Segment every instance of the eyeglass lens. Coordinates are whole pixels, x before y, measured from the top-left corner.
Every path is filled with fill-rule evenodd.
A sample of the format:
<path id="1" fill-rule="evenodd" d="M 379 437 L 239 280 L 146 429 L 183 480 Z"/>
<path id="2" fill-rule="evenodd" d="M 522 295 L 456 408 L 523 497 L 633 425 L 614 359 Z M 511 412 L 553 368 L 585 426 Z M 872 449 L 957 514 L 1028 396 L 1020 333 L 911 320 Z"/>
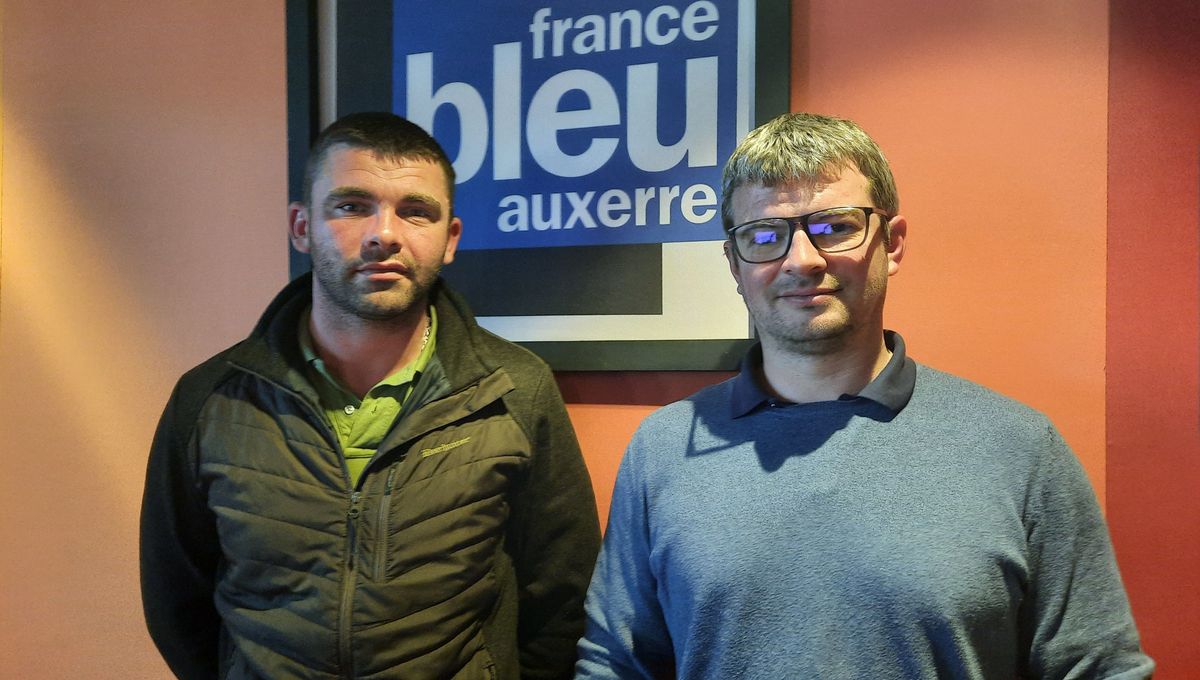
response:
<path id="1" fill-rule="evenodd" d="M 868 215 L 860 208 L 839 208 L 808 215 L 806 222 L 806 231 L 813 245 L 821 251 L 834 252 L 852 249 L 860 244 L 868 227 Z M 784 257 L 791 246 L 793 226 L 797 219 L 769 218 L 745 224 L 735 230 L 734 237 L 739 254 L 748 262 L 766 262 Z"/>

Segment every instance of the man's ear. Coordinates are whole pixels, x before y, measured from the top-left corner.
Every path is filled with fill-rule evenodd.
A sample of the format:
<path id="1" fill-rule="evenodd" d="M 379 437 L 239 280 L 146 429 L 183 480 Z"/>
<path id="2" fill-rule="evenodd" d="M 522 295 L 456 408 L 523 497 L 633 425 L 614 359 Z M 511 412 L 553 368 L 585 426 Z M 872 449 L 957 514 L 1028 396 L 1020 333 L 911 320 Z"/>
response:
<path id="1" fill-rule="evenodd" d="M 299 253 L 310 253 L 309 220 L 308 210 L 303 202 L 296 201 L 288 204 L 289 234 L 292 245 Z"/>
<path id="2" fill-rule="evenodd" d="M 726 239 L 723 244 L 724 254 L 727 260 L 731 273 L 737 284 L 737 292 L 742 295 L 742 284 L 739 266 L 739 260 L 736 254 L 733 250 L 732 244 L 730 240 Z"/>
<path id="3" fill-rule="evenodd" d="M 888 276 L 898 273 L 900 263 L 904 256 L 907 232 L 907 222 L 903 216 L 898 215 L 890 219 L 889 226 L 890 239 L 887 246 L 888 268 Z"/>
<path id="4" fill-rule="evenodd" d="M 453 217 L 450 221 L 448 227 L 448 236 L 446 248 L 443 255 L 443 265 L 448 265 L 453 261 L 462 232 L 462 224 L 461 219 L 457 217 Z"/>

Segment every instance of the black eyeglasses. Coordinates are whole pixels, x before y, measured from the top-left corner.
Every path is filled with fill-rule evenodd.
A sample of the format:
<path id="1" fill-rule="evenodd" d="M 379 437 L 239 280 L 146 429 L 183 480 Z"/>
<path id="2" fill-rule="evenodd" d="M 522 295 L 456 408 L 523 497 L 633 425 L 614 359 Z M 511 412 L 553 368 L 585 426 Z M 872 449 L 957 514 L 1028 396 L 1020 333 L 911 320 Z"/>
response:
<path id="1" fill-rule="evenodd" d="M 796 227 L 802 226 L 811 243 L 820 251 L 830 253 L 844 252 L 855 249 L 865 243 L 870 225 L 870 215 L 875 214 L 885 221 L 892 217 L 871 207 L 846 206 L 829 208 L 794 217 L 760 219 L 744 223 L 729 229 L 727 233 L 739 258 L 748 263 L 765 263 L 785 257 L 790 250 Z"/>

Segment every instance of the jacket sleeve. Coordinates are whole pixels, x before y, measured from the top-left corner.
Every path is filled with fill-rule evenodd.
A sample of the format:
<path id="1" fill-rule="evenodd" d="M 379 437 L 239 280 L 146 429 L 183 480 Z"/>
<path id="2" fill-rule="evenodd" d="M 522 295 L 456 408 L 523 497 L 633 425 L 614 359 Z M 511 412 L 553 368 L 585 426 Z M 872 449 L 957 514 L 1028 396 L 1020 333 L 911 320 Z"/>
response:
<path id="1" fill-rule="evenodd" d="M 1034 472 L 1027 499 L 1026 520 L 1030 566 L 1030 580 L 1020 614 L 1023 642 L 1028 651 L 1028 677 L 1059 677 L 1119 678 L 1128 680 L 1150 678 L 1155 664 L 1142 652 L 1129 603 L 1121 581 L 1109 535 L 1092 488 L 1078 460 L 1052 427 L 1048 427 L 1046 448 Z"/>
<path id="2" fill-rule="evenodd" d="M 602 548 L 586 601 L 586 631 L 580 642 L 576 678 L 623 680 L 675 677 L 674 650 L 665 614 L 658 597 L 658 581 L 650 563 L 651 539 L 646 484 L 640 473 L 640 432 L 628 448 L 619 468 Z"/>
<path id="3" fill-rule="evenodd" d="M 531 463 L 518 498 L 514 500 L 513 527 L 517 538 L 514 562 L 518 587 L 518 652 L 522 678 L 571 678 L 576 644 L 583 630 L 583 601 L 599 547 L 599 524 L 591 481 L 565 407 L 549 369 L 545 369 L 533 391 L 530 435 L 533 448 Z"/>
<path id="4" fill-rule="evenodd" d="M 219 551 L 214 519 L 202 496 L 191 439 L 199 404 L 189 404 L 182 388 L 177 386 L 162 416 L 151 447 L 141 511 L 140 536 L 140 569 L 143 610 L 150 635 L 173 673 L 184 680 L 217 677 L 220 619 L 213 601 L 215 575 Z"/>

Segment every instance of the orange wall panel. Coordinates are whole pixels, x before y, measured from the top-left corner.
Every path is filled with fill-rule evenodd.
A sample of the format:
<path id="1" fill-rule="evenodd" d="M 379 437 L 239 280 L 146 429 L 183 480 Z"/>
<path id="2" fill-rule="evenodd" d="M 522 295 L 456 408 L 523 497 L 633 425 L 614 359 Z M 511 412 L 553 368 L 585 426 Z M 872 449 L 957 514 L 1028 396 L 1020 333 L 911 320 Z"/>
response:
<path id="1" fill-rule="evenodd" d="M 793 57 L 793 109 L 835 114 L 856 120 L 877 139 L 892 164 L 909 230 L 905 260 L 889 291 L 887 326 L 902 332 L 916 360 L 967 377 L 1042 410 L 1054 421 L 1083 463 L 1103 503 L 1104 488 L 1104 346 L 1107 17 L 1105 4 L 1081 1 L 1053 3 L 933 0 L 895 4 L 870 0 L 809 0 L 794 3 L 793 32 L 804 35 Z"/>
<path id="2" fill-rule="evenodd" d="M 580 440 L 596 496 L 599 515 L 602 528 L 606 525 L 613 487 L 619 463 L 626 446 L 640 422 L 654 410 L 655 406 L 615 404 L 568 404 L 568 410 L 572 423 Z"/>
<path id="3" fill-rule="evenodd" d="M 180 372 L 246 333 L 272 293 L 287 279 L 283 3 L 191 2 L 185 0 L 88 2 L 44 1 L 3 3 L 3 164 L 0 211 L 0 448 L 3 456 L 0 571 L 0 678 L 166 678 L 171 676 L 151 645 L 142 620 L 137 568 L 137 519 L 149 441 L 168 393 Z"/>

